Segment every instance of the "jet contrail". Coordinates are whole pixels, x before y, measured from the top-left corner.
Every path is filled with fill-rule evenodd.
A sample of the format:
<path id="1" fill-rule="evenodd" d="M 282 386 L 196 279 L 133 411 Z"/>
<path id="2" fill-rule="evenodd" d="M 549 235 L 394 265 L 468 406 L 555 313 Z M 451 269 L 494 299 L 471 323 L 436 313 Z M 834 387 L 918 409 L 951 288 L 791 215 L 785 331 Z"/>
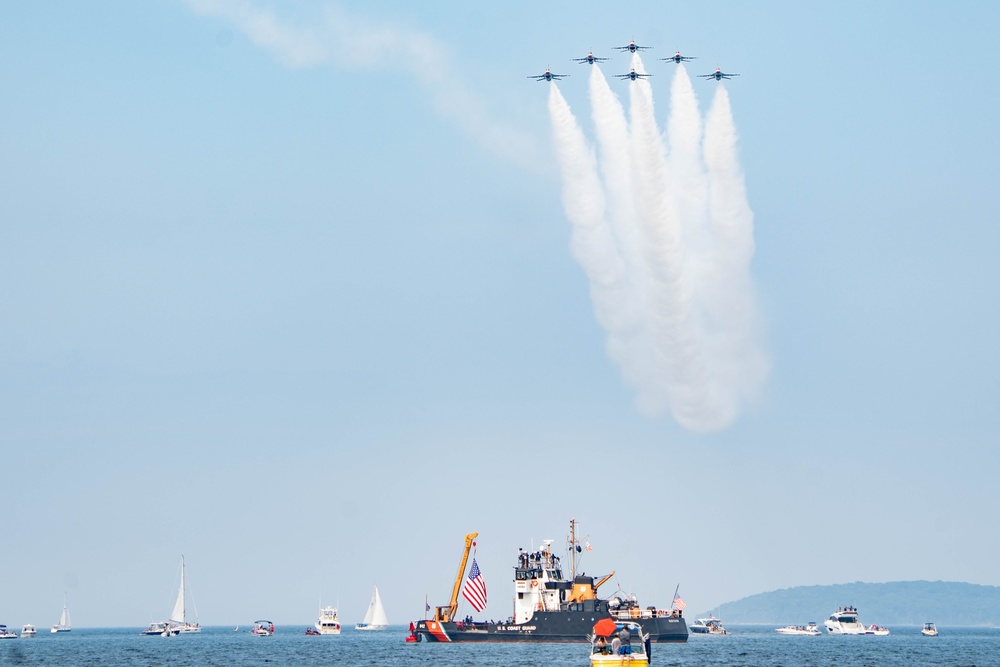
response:
<path id="1" fill-rule="evenodd" d="M 703 127 L 691 81 L 682 64 L 674 76 L 666 138 L 657 128 L 651 84 L 645 79 L 630 81 L 628 116 L 598 67 L 591 67 L 590 92 L 597 151 L 590 147 L 568 104 L 553 84 L 549 104 L 563 180 L 563 202 L 573 230 L 572 252 L 588 276 L 597 319 L 607 332 L 609 353 L 620 367 L 626 383 L 634 389 L 639 410 L 652 415 L 668 410 L 677 422 L 690 430 L 711 431 L 729 427 L 766 377 L 767 362 L 759 347 L 757 307 L 748 265 L 753 253 L 752 216 L 736 151 L 736 135 L 727 94 L 721 86 Z M 637 73 L 646 72 L 637 53 L 631 64 Z"/>

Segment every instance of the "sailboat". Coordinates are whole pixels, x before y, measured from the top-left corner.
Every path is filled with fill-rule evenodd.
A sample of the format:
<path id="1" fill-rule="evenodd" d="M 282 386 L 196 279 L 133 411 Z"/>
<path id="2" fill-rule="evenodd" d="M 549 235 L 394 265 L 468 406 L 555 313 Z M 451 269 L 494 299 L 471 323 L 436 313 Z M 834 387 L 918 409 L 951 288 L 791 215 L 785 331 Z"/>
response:
<path id="1" fill-rule="evenodd" d="M 182 554 L 182 562 L 180 584 L 174 607 L 168 620 L 169 626 L 181 633 L 196 633 L 201 632 L 201 626 L 197 623 L 188 623 L 186 619 L 185 594 L 185 569 L 184 558 Z"/>
<path id="2" fill-rule="evenodd" d="M 71 626 L 70 615 L 68 611 L 68 603 L 64 594 L 64 606 L 59 621 L 57 625 L 52 626 L 51 633 L 64 632 L 71 631 L 72 627 Z"/>
<path id="3" fill-rule="evenodd" d="M 375 586 L 373 596 L 363 622 L 356 624 L 355 630 L 385 630 L 388 626 L 388 621 L 379 593 L 377 586 Z"/>
<path id="4" fill-rule="evenodd" d="M 185 576 L 185 566 L 184 559 L 182 555 L 182 562 L 180 584 L 173 609 L 167 621 L 151 623 L 142 634 L 146 635 L 175 636 L 181 633 L 201 633 L 201 626 L 197 623 L 188 623 L 186 619 Z"/>

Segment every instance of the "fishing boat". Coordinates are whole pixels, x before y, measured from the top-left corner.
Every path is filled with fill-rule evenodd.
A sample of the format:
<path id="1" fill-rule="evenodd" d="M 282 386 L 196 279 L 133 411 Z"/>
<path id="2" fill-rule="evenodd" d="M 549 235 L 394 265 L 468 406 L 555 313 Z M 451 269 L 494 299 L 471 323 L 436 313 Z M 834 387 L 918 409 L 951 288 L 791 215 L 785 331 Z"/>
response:
<path id="1" fill-rule="evenodd" d="M 375 586 L 373 595 L 363 622 L 356 624 L 355 630 L 374 631 L 385 630 L 388 626 L 388 621 L 379 593 L 377 586 Z"/>
<path id="2" fill-rule="evenodd" d="M 921 634 L 925 636 L 938 636 L 938 632 L 934 623 L 932 622 L 926 622 L 921 630 Z M 24 634 L 22 631 L 22 636 Z"/>
<path id="3" fill-rule="evenodd" d="M 26 624 L 22 626 L 21 633 L 21 638 L 26 638 L 35 637 L 37 633 L 35 626 L 31 624 Z"/>
<path id="4" fill-rule="evenodd" d="M 14 630 L 10 629 L 4 624 L 0 624 L 0 639 L 17 639 L 18 637 L 17 633 Z"/>
<path id="5" fill-rule="evenodd" d="M 318 619 L 313 628 L 318 635 L 338 635 L 342 632 L 337 609 L 331 606 L 327 606 L 320 609 Z"/>
<path id="6" fill-rule="evenodd" d="M 273 622 L 266 620 L 258 620 L 254 622 L 254 626 L 250 633 L 255 636 L 273 636 L 275 630 Z"/>
<path id="7" fill-rule="evenodd" d="M 791 625 L 776 629 L 775 631 L 780 634 L 787 635 L 818 636 L 823 634 L 815 622 L 810 622 L 807 626 L 797 625 Z"/>
<path id="8" fill-rule="evenodd" d="M 723 635 L 728 634 L 721 621 L 710 614 L 708 618 L 699 618 L 689 626 L 689 630 L 693 633 Z"/>
<path id="9" fill-rule="evenodd" d="M 50 633 L 67 632 L 72 631 L 70 616 L 68 609 L 68 603 L 64 595 L 64 605 L 58 624 L 52 626 Z"/>
<path id="10" fill-rule="evenodd" d="M 643 633 L 640 625 L 632 622 L 618 623 L 613 619 L 605 618 L 596 622 L 593 627 L 593 633 L 590 637 L 590 663 L 592 667 L 644 667 L 649 664 L 651 649 L 649 634 Z"/>
<path id="11" fill-rule="evenodd" d="M 567 545 L 570 555 L 569 577 L 564 577 L 560 558 L 551 551 L 552 540 L 546 540 L 541 550 L 530 552 L 519 550 L 514 569 L 514 615 L 499 622 L 477 621 L 468 616 L 462 621 L 458 615 L 458 601 L 470 552 L 479 533 L 465 535 L 465 547 L 453 588 L 449 604 L 435 607 L 433 618 L 414 621 L 414 636 L 432 642 L 488 641 L 520 641 L 573 642 L 584 641 L 591 634 L 594 622 L 603 618 L 610 618 L 616 621 L 637 623 L 653 642 L 682 642 L 688 640 L 688 629 L 682 614 L 682 604 L 677 596 L 669 609 L 659 609 L 652 606 L 642 608 L 634 594 L 620 594 L 605 600 L 597 596 L 597 589 L 614 576 L 613 572 L 598 579 L 576 571 L 576 555 L 584 549 L 576 538 L 576 522 L 571 520 Z"/>

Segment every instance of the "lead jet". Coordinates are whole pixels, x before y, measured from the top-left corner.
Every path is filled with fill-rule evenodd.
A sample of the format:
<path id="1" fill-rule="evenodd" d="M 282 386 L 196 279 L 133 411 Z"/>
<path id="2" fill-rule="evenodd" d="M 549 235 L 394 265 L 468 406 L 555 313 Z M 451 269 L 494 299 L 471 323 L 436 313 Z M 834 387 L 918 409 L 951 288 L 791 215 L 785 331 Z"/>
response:
<path id="1" fill-rule="evenodd" d="M 581 64 L 585 62 L 592 65 L 597 62 L 610 60 L 607 58 L 603 58 L 595 57 L 592 52 L 589 52 L 586 57 L 572 59 Z"/>
<path id="2" fill-rule="evenodd" d="M 613 75 L 617 78 L 624 79 L 629 79 L 635 81 L 641 78 L 644 78 L 652 76 L 651 74 L 638 73 L 633 69 L 627 74 L 621 74 Z"/>
<path id="3" fill-rule="evenodd" d="M 544 73 L 544 74 L 532 76 L 528 76 L 527 78 L 536 80 L 537 81 L 553 81 L 558 80 L 564 77 L 569 76 L 564 74 L 554 74 L 547 68 Z"/>
<path id="4" fill-rule="evenodd" d="M 736 76 L 740 76 L 740 74 L 726 73 L 722 72 L 718 66 L 714 73 L 702 75 L 698 75 L 699 77 L 704 78 L 713 78 L 718 81 L 724 79 L 730 79 Z"/>
<path id="5" fill-rule="evenodd" d="M 666 58 L 659 59 L 665 61 L 672 61 L 679 64 L 686 61 L 690 61 L 697 58 L 696 57 L 686 56 L 682 56 L 678 50 L 673 56 Z"/>
<path id="6" fill-rule="evenodd" d="M 613 47 L 617 50 L 628 51 L 634 53 L 639 50 L 645 50 L 650 49 L 653 47 L 635 45 L 634 40 L 629 42 L 629 44 L 625 46 Z"/>

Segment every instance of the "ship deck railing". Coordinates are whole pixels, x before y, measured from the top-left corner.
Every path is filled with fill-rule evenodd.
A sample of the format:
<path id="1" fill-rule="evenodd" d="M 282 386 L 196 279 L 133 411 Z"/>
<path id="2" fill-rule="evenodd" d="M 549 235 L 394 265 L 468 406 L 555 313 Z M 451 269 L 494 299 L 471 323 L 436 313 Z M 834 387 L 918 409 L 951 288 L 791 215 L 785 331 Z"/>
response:
<path id="1" fill-rule="evenodd" d="M 621 609 L 610 612 L 612 618 L 619 620 L 627 620 L 642 619 L 661 618 L 675 616 L 680 616 L 679 611 L 668 609 L 646 609 L 632 608 L 630 609 Z"/>

